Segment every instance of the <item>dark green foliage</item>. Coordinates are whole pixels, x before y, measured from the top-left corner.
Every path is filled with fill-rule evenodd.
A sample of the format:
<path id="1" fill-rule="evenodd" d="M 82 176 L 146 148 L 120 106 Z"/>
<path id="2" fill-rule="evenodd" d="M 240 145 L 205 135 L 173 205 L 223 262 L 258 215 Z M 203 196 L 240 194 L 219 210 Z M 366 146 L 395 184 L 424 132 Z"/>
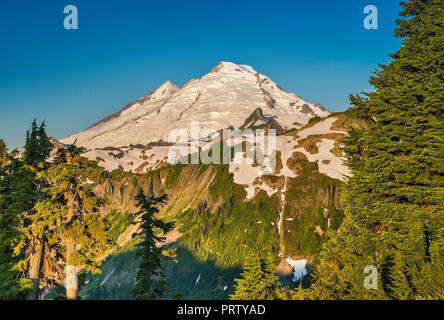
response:
<path id="1" fill-rule="evenodd" d="M 105 254 L 107 250 L 111 248 L 111 243 L 107 232 L 108 226 L 106 219 L 100 215 L 100 207 L 105 204 L 105 199 L 96 195 L 92 190 L 93 183 L 104 183 L 109 175 L 98 165 L 97 161 L 92 161 L 80 156 L 84 150 L 73 145 L 65 149 L 59 149 L 54 163 L 44 172 L 43 176 L 49 185 L 43 190 L 48 196 L 36 204 L 36 213 L 33 217 L 32 234 L 40 234 L 40 238 L 45 240 L 45 248 L 49 247 L 51 251 L 45 253 L 45 264 L 50 263 L 53 270 L 49 270 L 53 280 L 60 282 L 64 277 L 63 267 L 70 265 L 83 267 L 87 271 L 93 273 L 100 273 L 100 263 L 97 259 Z M 67 291 L 67 298 L 76 299 L 76 291 Z"/>
<path id="2" fill-rule="evenodd" d="M 340 231 L 328 241 L 320 257 L 320 264 L 317 268 L 313 290 L 316 298 L 349 299 L 378 298 L 399 299 L 423 299 L 444 298 L 444 194 L 443 188 L 444 174 L 444 121 L 443 117 L 444 95 L 444 0 L 413 0 L 402 3 L 404 10 L 401 15 L 404 19 L 398 21 L 399 26 L 395 36 L 404 37 L 400 50 L 392 56 L 393 60 L 390 64 L 382 66 L 369 81 L 377 91 L 360 96 L 352 96 L 353 111 L 357 117 L 366 121 L 365 128 L 352 130 L 345 141 L 348 164 L 353 174 L 347 183 L 343 199 L 345 210 L 345 219 Z M 363 286 L 364 275 L 363 270 L 366 265 L 375 265 L 379 272 L 378 290 L 366 290 Z"/>
<path id="3" fill-rule="evenodd" d="M 109 228 L 108 233 L 110 240 L 114 243 L 115 243 L 119 236 L 121 234 L 131 225 L 134 220 L 134 215 L 130 214 L 124 214 L 120 212 L 117 210 L 113 209 L 106 217 L 107 221 L 109 224 Z"/>
<path id="4" fill-rule="evenodd" d="M 17 299 L 24 298 L 25 291 L 31 287 L 31 283 L 25 279 L 26 267 L 25 255 L 21 248 L 14 248 L 21 236 L 19 229 L 18 229 L 23 220 L 22 214 L 32 209 L 34 202 L 33 194 L 34 194 L 36 187 L 33 180 L 35 175 L 18 160 L 12 158 L 9 163 L 0 168 L 0 299 Z"/>
<path id="5" fill-rule="evenodd" d="M 277 225 L 281 204 L 278 194 L 270 198 L 263 190 L 246 203 L 244 187 L 234 183 L 233 175 L 229 173 L 227 165 L 201 165 L 180 167 L 170 166 L 141 175 L 128 174 L 119 181 L 110 181 L 111 187 L 107 196 L 116 198 L 114 203 L 117 207 L 122 203 L 123 197 L 135 196 L 139 187 L 147 192 L 159 194 L 166 192 L 172 196 L 167 207 L 160 209 L 159 215 L 165 222 L 175 220 L 179 231 L 182 235 L 176 242 L 179 247 L 180 262 L 176 264 L 172 260 L 165 264 L 165 276 L 171 292 L 183 295 L 183 299 L 227 299 L 233 290 L 234 278 L 238 277 L 249 251 L 242 244 L 252 247 L 261 247 L 270 257 L 274 257 L 273 264 L 277 265 L 280 260 L 278 256 L 280 242 L 278 238 Z M 339 182 L 310 169 L 307 161 L 305 169 L 300 172 L 300 177 L 289 179 L 289 187 L 286 200 L 294 206 L 283 217 L 293 217 L 303 212 L 307 214 L 303 221 L 312 221 L 311 214 L 317 217 L 313 222 L 317 222 L 322 217 L 322 229 L 326 231 L 327 220 L 322 213 L 322 208 L 327 208 L 332 225 L 337 229 L 341 222 L 342 211 L 337 208 Z M 87 299 L 118 298 L 128 299 L 132 297 L 122 291 L 135 284 L 125 279 L 134 275 L 140 260 L 134 260 L 129 252 L 122 252 L 118 248 L 116 255 L 112 254 L 103 265 L 103 273 L 90 278 Z M 190 188 L 186 180 L 197 178 L 211 180 L 208 186 Z M 301 241 L 302 250 L 306 247 L 317 248 L 312 252 L 306 252 L 312 256 L 321 246 L 318 240 L 310 244 L 310 236 Z M 108 217 L 113 225 L 123 223 L 126 216 L 115 212 Z M 196 195 L 194 202 L 184 201 L 183 196 L 186 187 Z M 301 225 L 301 229 L 311 236 L 318 237 L 314 230 L 315 224 L 305 227 Z M 278 177 L 268 176 L 269 181 L 274 184 L 279 184 L 282 179 Z M 298 255 L 298 251 L 289 245 L 288 255 Z M 297 236 L 289 223 L 288 226 L 293 232 L 286 235 Z M 172 294 L 164 294 L 161 298 L 173 298 Z M 115 272 L 100 286 L 115 267 Z M 195 282 L 200 273 L 201 279 L 196 286 Z M 165 187 L 169 179 L 170 188 Z M 306 286 L 309 279 L 303 279 Z M 330 230 L 322 236 L 322 241 Z"/>
<path id="6" fill-rule="evenodd" d="M 327 230 L 326 220 L 321 208 L 314 208 L 310 209 L 305 209 L 300 212 L 297 218 L 290 223 L 285 224 L 290 226 L 290 231 L 285 236 L 285 248 L 291 252 L 295 252 L 296 254 L 307 255 L 311 255 L 318 252 L 323 242 L 323 237 L 315 231 L 316 226 L 320 226 L 322 230 Z"/>
<path id="7" fill-rule="evenodd" d="M 26 143 L 24 152 L 23 157 L 24 162 L 32 167 L 36 168 L 38 167 L 42 168 L 51 151 L 53 147 L 48 138 L 45 131 L 45 126 L 46 128 L 44 121 L 38 128 L 35 119 L 32 124 L 31 131 L 26 132 Z"/>
<path id="8" fill-rule="evenodd" d="M 106 258 L 101 267 L 102 273 L 94 275 L 88 273 L 88 280 L 81 292 L 85 299 L 90 300 L 131 300 L 132 298 L 131 289 L 134 288 L 137 270 L 137 266 L 140 261 L 140 257 L 136 257 L 136 244 L 141 239 L 133 239 L 121 247 L 116 249 Z"/>
<path id="9" fill-rule="evenodd" d="M 184 165 L 182 164 L 177 164 L 173 166 L 172 169 L 166 179 L 167 179 L 165 184 L 166 188 L 170 188 L 174 186 L 178 179 L 178 178 L 184 167 Z"/>
<path id="10" fill-rule="evenodd" d="M 173 299 L 179 295 L 182 299 L 189 300 L 213 299 L 218 300 L 228 299 L 233 292 L 234 278 L 239 277 L 241 271 L 240 268 L 232 268 L 224 269 L 216 267 L 212 262 L 208 261 L 204 262 L 197 260 L 195 256 L 187 249 L 179 246 L 178 251 L 180 262 L 176 263 L 170 259 L 164 262 L 165 274 L 165 278 L 169 284 L 170 293 L 165 293 L 162 299 Z M 104 262 L 101 268 L 103 270 L 102 274 L 90 276 L 88 281 L 81 293 L 87 300 L 101 300 L 105 299 L 122 300 L 128 300 L 133 298 L 129 292 L 134 286 L 138 263 L 140 262 L 140 257 L 135 257 L 137 239 L 134 239 L 123 246 L 115 250 Z M 200 274 L 200 279 L 196 284 L 196 281 Z"/>
<path id="11" fill-rule="evenodd" d="M 284 219 L 282 226 L 284 232 L 283 241 L 286 251 L 290 252 L 294 255 L 301 255 L 312 256 L 320 251 L 323 243 L 325 243 L 327 232 L 338 229 L 342 222 L 343 211 L 340 209 L 339 196 L 339 189 L 341 185 L 338 181 L 318 172 L 313 163 L 307 161 L 299 172 L 298 177 L 289 180 L 288 191 L 286 195 L 286 205 L 284 209 Z M 328 214 L 324 215 L 324 209 Z M 293 219 L 287 222 L 287 218 Z M 316 229 L 323 232 L 318 233 Z M 327 224 L 330 219 L 330 225 Z"/>
<path id="12" fill-rule="evenodd" d="M 315 123 L 319 121 L 320 119 L 321 121 L 321 117 L 317 116 L 314 116 L 310 118 L 308 124 Z"/>
<path id="13" fill-rule="evenodd" d="M 162 243 L 164 243 L 166 238 L 157 234 L 156 229 L 160 230 L 163 234 L 167 234 L 174 226 L 172 222 L 167 223 L 162 220 L 155 217 L 155 214 L 159 212 L 159 206 L 166 204 L 167 196 L 165 195 L 157 197 L 151 195 L 146 197 L 142 189 L 141 189 L 136 197 L 137 205 L 141 210 L 136 214 L 140 216 L 140 228 L 141 232 L 134 237 L 140 237 L 141 241 L 137 243 L 137 248 L 136 257 L 141 257 L 138 271 L 136 277 L 136 283 L 131 292 L 136 300 L 152 300 L 157 299 L 163 296 L 167 290 L 168 283 L 165 279 L 165 271 L 162 263 L 166 258 L 164 254 L 165 249 Z"/>
<path id="14" fill-rule="evenodd" d="M 56 163 L 47 170 L 46 176 L 51 185 L 44 190 L 50 197 L 50 201 L 58 210 L 46 210 L 47 214 L 52 215 L 56 212 L 60 213 L 58 236 L 62 238 L 64 242 L 74 241 L 78 247 L 71 253 L 65 253 L 68 264 L 75 265 L 84 265 L 87 269 L 99 272 L 98 265 L 93 259 L 101 255 L 110 245 L 107 233 L 107 224 L 105 219 L 100 216 L 99 210 L 106 200 L 95 195 L 87 181 L 98 183 L 103 183 L 107 177 L 107 173 L 94 161 L 89 160 L 81 156 L 82 149 L 72 146 L 65 150 L 60 150 Z"/>
<path id="15" fill-rule="evenodd" d="M 34 248 L 32 240 L 41 237 L 43 226 L 34 224 L 34 218 L 38 213 L 37 203 L 45 197 L 42 189 L 45 183 L 40 173 L 47 167 L 46 159 L 53 148 L 45 132 L 45 126 L 43 122 L 39 128 L 34 120 L 30 131 L 26 132 L 26 143 L 22 161 L 17 158 L 17 151 L 7 154 L 4 142 L 0 140 L 0 228 L 1 256 L 2 262 L 0 263 L 1 273 L 0 277 L 7 277 L 4 279 L 0 279 L 1 283 L 0 295 L 9 298 L 23 298 L 23 289 L 30 289 L 32 285 L 28 279 L 28 266 L 29 252 Z"/>
<path id="16" fill-rule="evenodd" d="M 241 271 L 239 267 L 227 268 L 217 267 L 212 260 L 202 261 L 186 248 L 179 246 L 178 251 L 178 255 L 180 258 L 180 262 L 176 263 L 169 261 L 165 266 L 167 278 L 170 284 L 171 291 L 180 294 L 183 299 L 190 300 L 199 299 L 197 300 L 206 299 L 216 300 L 228 299 L 229 294 L 233 293 L 234 278 L 239 276 Z"/>
<path id="17" fill-rule="evenodd" d="M 264 252 L 260 250 L 248 250 L 250 251 L 247 257 L 244 271 L 241 273 L 242 279 L 234 279 L 237 283 L 234 294 L 230 295 L 230 300 L 276 300 L 281 298 L 281 291 L 280 284 L 278 280 L 279 278 L 274 274 L 275 270 L 275 266 L 272 259 Z"/>
<path id="18" fill-rule="evenodd" d="M 34 176 L 35 189 L 31 196 L 32 196 L 34 204 L 33 209 L 23 213 L 23 222 L 20 227 L 20 237 L 16 243 L 14 250 L 18 252 L 26 251 L 26 257 L 17 263 L 17 267 L 23 269 L 28 266 L 27 275 L 33 282 L 33 289 L 26 298 L 29 299 L 37 299 L 40 287 L 44 286 L 41 280 L 42 276 L 44 281 L 52 281 L 61 274 L 60 267 L 57 266 L 56 257 L 53 246 L 58 247 L 58 239 L 55 230 L 55 226 L 56 222 L 60 216 L 52 213 L 61 208 L 56 204 L 52 203 L 47 197 L 43 189 L 48 186 L 48 182 L 45 176 L 45 170 L 50 166 L 48 159 L 53 146 L 45 132 L 45 122 L 41 123 L 40 127 L 37 127 L 35 119 L 31 126 L 31 130 L 27 132 L 25 149 L 23 155 L 23 162 L 26 167 L 33 172 Z M 44 271 L 42 261 L 45 258 L 46 266 Z"/>
<path id="19" fill-rule="evenodd" d="M 5 142 L 1 139 L 0 140 L 0 168 L 1 168 L 7 164 L 9 160 L 9 156 L 7 150 Z"/>
<path id="20" fill-rule="evenodd" d="M 114 180 L 118 180 L 123 178 L 124 177 L 129 176 L 133 173 L 126 172 L 119 169 L 115 169 L 109 173 L 109 178 Z"/>
<path id="21" fill-rule="evenodd" d="M 330 221 L 330 225 L 329 229 L 332 230 L 338 230 L 342 224 L 344 218 L 344 214 L 343 210 L 340 210 L 334 207 L 333 206 L 330 210 L 330 216 L 329 214 Z"/>
<path id="22" fill-rule="evenodd" d="M 279 241 L 275 226 L 270 223 L 277 221 L 279 201 L 276 195 L 270 200 L 264 191 L 249 202 L 244 201 L 244 191 L 242 186 L 234 184 L 232 176 L 228 171 L 228 165 L 219 165 L 217 173 L 213 183 L 210 188 L 211 195 L 222 200 L 221 205 L 211 213 L 205 202 L 200 203 L 197 208 L 184 211 L 177 216 L 177 222 L 182 224 L 180 232 L 185 234 L 180 239 L 180 243 L 193 252 L 202 261 L 211 260 L 218 266 L 227 267 L 241 266 L 244 262 L 247 252 L 243 244 L 252 247 L 262 243 L 266 252 L 277 257 Z"/>
<path id="23" fill-rule="evenodd" d="M 27 290 L 27 299 L 37 299 L 39 288 L 52 286 L 63 279 L 63 266 L 68 263 L 75 265 L 80 265 L 93 272 L 99 272 L 96 257 L 103 255 L 110 245 L 106 232 L 106 221 L 99 213 L 100 206 L 104 203 L 104 199 L 96 196 L 91 189 L 91 182 L 103 183 L 107 176 L 104 170 L 95 163 L 79 155 L 84 150 L 74 147 L 59 150 L 59 155 L 54 164 L 50 164 L 47 160 L 53 148 L 52 144 L 46 134 L 44 122 L 38 127 L 35 120 L 26 136 L 26 144 L 21 161 L 17 156 L 17 151 L 7 154 L 4 143 L 0 140 L 0 278 L 0 297 L 7 299 L 12 298 L 24 298 Z M 67 246 L 68 241 L 73 249 L 68 253 Z"/>

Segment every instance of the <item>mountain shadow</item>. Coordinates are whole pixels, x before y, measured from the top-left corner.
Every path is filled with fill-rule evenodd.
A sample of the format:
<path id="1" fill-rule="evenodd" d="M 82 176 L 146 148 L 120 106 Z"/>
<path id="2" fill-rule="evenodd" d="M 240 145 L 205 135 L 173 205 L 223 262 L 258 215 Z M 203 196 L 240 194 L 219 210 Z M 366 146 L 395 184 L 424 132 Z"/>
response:
<path id="1" fill-rule="evenodd" d="M 170 285 L 170 296 L 166 295 L 163 299 L 169 299 L 176 298 L 198 300 L 226 300 L 234 290 L 234 279 L 239 277 L 241 271 L 241 267 L 224 268 L 218 267 L 211 261 L 202 261 L 193 255 L 190 251 L 183 247 L 178 246 L 178 263 L 170 261 L 165 264 L 165 269 L 168 281 Z M 132 296 L 129 292 L 133 287 L 135 283 L 135 278 L 139 262 L 138 258 L 135 257 L 135 243 L 132 241 L 117 250 L 104 261 L 101 268 L 103 273 L 96 275 L 89 275 L 87 282 L 82 289 L 82 294 L 85 300 L 131 300 Z"/>

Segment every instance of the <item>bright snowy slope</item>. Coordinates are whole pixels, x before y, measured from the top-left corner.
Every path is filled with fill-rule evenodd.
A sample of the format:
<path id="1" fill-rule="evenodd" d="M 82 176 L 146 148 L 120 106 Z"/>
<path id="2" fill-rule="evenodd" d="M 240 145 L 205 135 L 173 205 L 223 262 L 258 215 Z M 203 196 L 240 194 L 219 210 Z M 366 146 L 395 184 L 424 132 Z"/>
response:
<path id="1" fill-rule="evenodd" d="M 139 144 L 145 145 L 151 142 L 162 140 L 166 141 L 171 130 L 176 129 L 184 129 L 189 130 L 191 121 L 199 121 L 202 128 L 218 130 L 231 126 L 238 128 L 255 109 L 261 108 L 265 116 L 275 118 L 282 127 L 287 129 L 306 124 L 310 118 L 317 115 L 323 117 L 328 116 L 329 112 L 319 105 L 305 102 L 296 95 L 285 91 L 267 77 L 258 73 L 249 66 L 235 64 L 228 62 L 221 62 L 210 72 L 199 79 L 192 79 L 180 89 L 171 82 L 167 82 L 148 95 L 128 105 L 118 112 L 104 119 L 86 130 L 62 140 L 63 143 L 72 143 L 77 139 L 77 145 L 91 149 L 110 147 L 121 147 Z"/>

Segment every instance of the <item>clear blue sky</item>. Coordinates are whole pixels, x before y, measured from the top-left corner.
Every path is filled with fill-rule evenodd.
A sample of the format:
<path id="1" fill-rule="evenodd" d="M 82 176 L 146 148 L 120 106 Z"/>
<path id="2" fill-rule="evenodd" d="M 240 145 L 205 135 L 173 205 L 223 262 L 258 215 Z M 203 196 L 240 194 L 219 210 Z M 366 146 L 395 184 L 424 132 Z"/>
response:
<path id="1" fill-rule="evenodd" d="M 394 38 L 393 31 L 400 7 L 397 0 L 287 0 L 262 1 L 258 0 L 181 0 L 132 0 L 120 1 L 90 0 L 40 1 L 18 0 L 2 0 L 0 4 L 0 135 L 10 148 L 23 146 L 25 132 L 34 118 L 47 121 L 49 135 L 59 138 L 78 132 L 137 98 L 145 95 L 168 79 L 181 87 L 188 79 L 203 76 L 221 60 L 250 65 L 259 72 L 268 76 L 284 88 L 313 103 L 320 103 L 332 111 L 341 111 L 348 108 L 348 94 L 371 90 L 368 79 L 379 63 L 389 63 L 389 55 L 399 49 L 399 39 Z M 79 15 L 79 30 L 64 30 L 63 25 L 63 7 L 69 4 L 77 5 Z M 363 28 L 364 8 L 368 4 L 376 5 L 379 11 L 379 30 L 367 30 Z"/>

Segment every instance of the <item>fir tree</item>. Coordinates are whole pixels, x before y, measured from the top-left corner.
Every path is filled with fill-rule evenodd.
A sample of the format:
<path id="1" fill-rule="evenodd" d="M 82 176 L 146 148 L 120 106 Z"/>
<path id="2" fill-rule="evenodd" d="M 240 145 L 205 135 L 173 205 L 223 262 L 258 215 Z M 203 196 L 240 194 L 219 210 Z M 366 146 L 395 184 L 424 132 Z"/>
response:
<path id="1" fill-rule="evenodd" d="M 53 147 L 48 138 L 45 131 L 45 127 L 46 127 L 44 122 L 38 127 L 35 119 L 31 125 L 31 129 L 26 134 L 26 140 L 25 149 L 23 154 L 23 158 L 24 162 L 34 168 L 38 168 L 42 169 L 44 167 L 46 159 L 47 159 Z"/>
<path id="2" fill-rule="evenodd" d="M 43 227 L 35 223 L 36 211 L 32 209 L 21 212 L 22 216 L 20 226 L 15 226 L 19 231 L 19 237 L 16 239 L 14 251 L 17 256 L 23 256 L 17 262 L 15 268 L 22 270 L 26 265 L 28 269 L 26 275 L 32 282 L 34 289 L 28 292 L 27 299 L 34 300 L 38 298 L 38 294 L 40 283 L 41 262 L 44 250 Z M 29 194 L 34 204 L 45 198 L 46 196 L 42 189 L 46 186 L 45 180 L 42 176 L 42 173 L 48 166 L 47 160 L 53 147 L 46 134 L 44 121 L 39 128 L 34 120 L 29 131 L 26 134 L 26 143 L 23 155 L 22 160 L 14 160 L 26 169 L 28 173 L 27 177 L 34 186 L 31 194 Z M 17 151 L 12 152 L 17 157 Z"/>
<path id="3" fill-rule="evenodd" d="M 22 161 L 17 158 L 18 152 L 14 151 L 7 156 L 4 142 L 0 143 L 1 163 L 10 162 L 3 169 L 3 181 L 4 195 L 2 203 L 5 221 L 3 227 L 6 233 L 10 235 L 7 239 L 9 245 L 4 248 L 13 252 L 12 272 L 19 272 L 21 283 L 28 285 L 32 283 L 33 290 L 28 291 L 27 299 L 37 299 L 39 285 L 41 261 L 43 250 L 43 243 L 40 235 L 29 232 L 31 227 L 35 230 L 40 230 L 42 226 L 37 226 L 32 222 L 35 212 L 33 208 L 34 204 L 45 197 L 42 188 L 46 185 L 41 176 L 42 171 L 48 167 L 46 161 L 53 146 L 46 135 L 44 122 L 39 128 L 34 120 L 30 130 L 26 135 L 26 143 Z M 31 281 L 24 280 L 29 278 Z"/>
<path id="4" fill-rule="evenodd" d="M 49 247 L 45 246 L 46 237 L 45 236 L 48 231 L 48 223 L 41 220 L 41 214 L 36 209 L 26 213 L 25 225 L 21 230 L 23 234 L 22 241 L 27 241 L 27 246 L 26 251 L 28 267 L 28 276 L 31 280 L 33 284 L 33 289 L 27 294 L 27 299 L 32 300 L 38 299 L 42 261 L 45 251 L 49 251 Z M 43 121 L 39 127 L 37 127 L 36 120 L 34 120 L 28 133 L 27 131 L 25 149 L 23 155 L 23 160 L 30 168 L 34 172 L 35 178 L 36 190 L 34 194 L 34 199 L 37 204 L 47 197 L 42 189 L 48 185 L 42 176 L 42 172 L 48 168 L 49 164 L 47 161 L 53 146 L 46 134 L 45 129 L 46 125 Z"/>
<path id="5" fill-rule="evenodd" d="M 0 140 L 0 168 L 1 168 L 7 164 L 9 160 L 9 155 L 8 155 L 6 146 L 5 142 L 1 139 Z"/>
<path id="6" fill-rule="evenodd" d="M 280 287 L 279 278 L 274 274 L 275 268 L 270 258 L 263 252 L 252 250 L 246 260 L 245 269 L 241 274 L 242 278 L 240 279 L 234 279 L 237 283 L 234 294 L 230 295 L 230 300 L 276 300 L 288 297 L 289 293 L 285 289 L 283 293 Z"/>
<path id="7" fill-rule="evenodd" d="M 155 217 L 159 210 L 159 206 L 166 204 L 167 196 L 163 195 L 159 197 L 151 196 L 146 196 L 141 189 L 135 199 L 140 210 L 138 213 L 140 216 L 140 233 L 133 237 L 140 237 L 141 241 L 137 245 L 136 256 L 141 258 L 136 277 L 136 283 L 131 292 L 136 300 L 152 300 L 160 298 L 168 291 L 168 283 L 165 277 L 165 271 L 162 263 L 168 258 L 174 258 L 176 254 L 174 250 L 166 250 L 164 245 L 162 245 L 165 241 L 165 237 L 157 234 L 159 231 L 165 235 L 174 228 L 172 222 L 167 223 Z"/>
<path id="8" fill-rule="evenodd" d="M 43 159 L 44 160 L 45 160 L 49 157 L 50 153 L 54 148 L 54 147 L 46 133 L 46 126 L 45 121 L 43 121 L 40 126 L 37 134 L 39 142 L 40 153 Z"/>
<path id="9" fill-rule="evenodd" d="M 23 213 L 32 209 L 34 202 L 33 195 L 35 191 L 34 176 L 32 172 L 25 167 L 21 161 L 13 158 L 4 150 L 0 150 L 0 158 L 5 160 L 0 167 L 0 299 L 22 299 L 31 288 L 33 284 L 26 277 L 26 261 L 25 256 L 22 250 L 13 250 L 20 238 L 19 226 L 23 223 Z"/>
<path id="10" fill-rule="evenodd" d="M 342 200 L 345 207 L 345 220 L 339 232 L 331 236 L 320 256 L 311 292 L 315 298 L 336 299 L 423 299 L 442 298 L 444 294 L 444 195 L 443 187 L 444 165 L 444 127 L 443 123 L 444 89 L 444 0 L 412 0 L 401 3 L 404 8 L 400 15 L 405 18 L 397 21 L 396 37 L 404 38 L 400 50 L 391 56 L 393 60 L 390 64 L 382 66 L 369 81 L 377 90 L 362 96 L 352 96 L 353 113 L 366 122 L 365 127 L 351 131 L 345 142 L 345 150 L 353 176 L 347 182 Z M 366 265 L 375 265 L 378 270 L 378 290 L 365 290 L 363 283 L 365 275 L 363 271 Z"/>
<path id="11" fill-rule="evenodd" d="M 44 191 L 51 197 L 37 206 L 37 212 L 41 214 L 41 222 L 48 226 L 55 225 L 55 230 L 52 230 L 50 242 L 54 243 L 58 239 L 61 247 L 56 251 L 65 259 L 67 289 L 66 293 L 67 299 L 77 299 L 77 289 L 75 285 L 75 281 L 77 274 L 77 267 L 81 266 L 93 273 L 100 272 L 99 265 L 95 258 L 102 256 L 111 245 L 108 237 L 106 220 L 100 214 L 99 209 L 105 203 L 105 199 L 96 195 L 92 190 L 91 183 L 103 183 L 108 177 L 107 173 L 98 165 L 97 161 L 92 161 L 80 156 L 83 150 L 73 145 L 65 150 L 59 150 L 59 156 L 55 163 L 45 173 L 50 185 Z"/>

